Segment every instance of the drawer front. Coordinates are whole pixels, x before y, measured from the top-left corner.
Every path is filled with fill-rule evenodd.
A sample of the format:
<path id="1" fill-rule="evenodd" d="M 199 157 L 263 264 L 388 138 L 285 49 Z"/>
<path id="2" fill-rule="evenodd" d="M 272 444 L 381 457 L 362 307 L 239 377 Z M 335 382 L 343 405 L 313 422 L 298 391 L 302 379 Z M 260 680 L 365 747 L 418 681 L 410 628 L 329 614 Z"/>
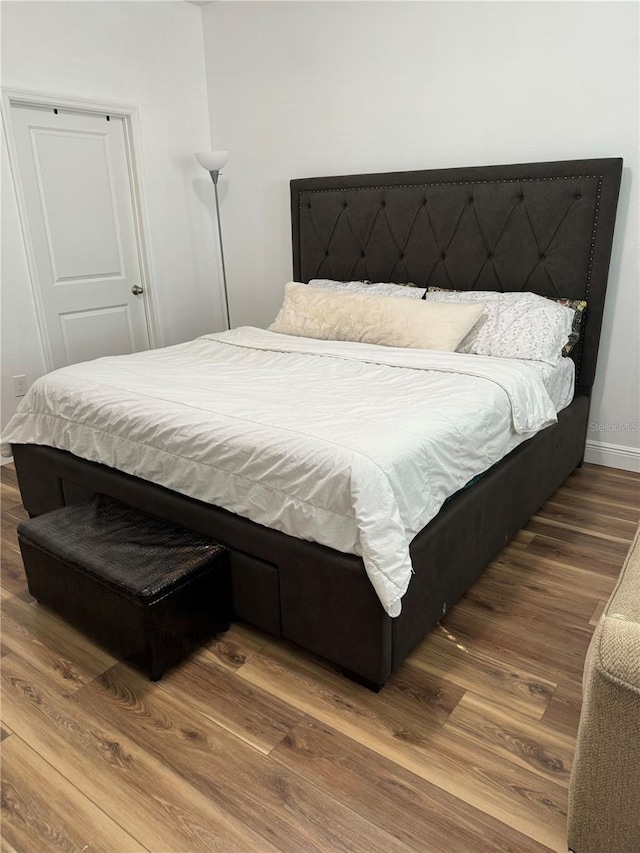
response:
<path id="1" fill-rule="evenodd" d="M 278 566 L 234 550 L 230 550 L 233 604 L 235 616 L 275 636 L 282 636 L 280 604 L 280 588 Z"/>

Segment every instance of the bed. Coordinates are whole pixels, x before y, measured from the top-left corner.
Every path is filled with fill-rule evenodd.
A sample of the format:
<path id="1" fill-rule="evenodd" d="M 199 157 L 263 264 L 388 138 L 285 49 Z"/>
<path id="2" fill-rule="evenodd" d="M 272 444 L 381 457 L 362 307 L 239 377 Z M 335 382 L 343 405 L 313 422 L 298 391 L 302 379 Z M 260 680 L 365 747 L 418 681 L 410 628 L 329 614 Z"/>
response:
<path id="1" fill-rule="evenodd" d="M 292 535 L 146 479 L 119 471 L 108 454 L 99 462 L 47 445 L 46 433 L 11 444 L 24 505 L 32 517 L 99 492 L 212 537 L 230 549 L 235 617 L 292 642 L 340 666 L 347 676 L 378 690 L 414 647 L 460 597 L 492 559 L 583 458 L 602 318 L 622 165 L 618 158 L 293 180 L 291 184 L 293 278 L 300 283 L 320 279 L 392 282 L 457 291 L 529 291 L 546 297 L 587 301 L 580 337 L 570 356 L 575 364 L 575 392 L 554 423 L 522 441 L 471 484 L 455 492 L 407 545 L 412 573 L 398 612 L 382 603 L 361 556 Z"/>

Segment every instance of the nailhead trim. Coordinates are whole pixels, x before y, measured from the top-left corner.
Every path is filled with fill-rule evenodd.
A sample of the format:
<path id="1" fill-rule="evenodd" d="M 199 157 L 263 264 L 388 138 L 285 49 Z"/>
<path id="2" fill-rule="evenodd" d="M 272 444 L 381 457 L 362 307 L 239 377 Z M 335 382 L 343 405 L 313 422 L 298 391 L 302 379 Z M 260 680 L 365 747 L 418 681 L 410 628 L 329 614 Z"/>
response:
<path id="1" fill-rule="evenodd" d="M 597 178 L 601 181 L 602 175 L 591 174 L 590 175 L 545 176 L 534 178 L 491 179 L 472 181 L 449 181 L 407 184 L 378 185 L 369 187 L 358 186 L 334 188 L 299 190 L 300 195 L 341 192 L 379 190 L 411 188 L 419 188 L 439 186 L 477 186 L 485 184 L 516 183 L 547 181 L 560 181 L 592 179 Z"/>
<path id="2" fill-rule="evenodd" d="M 590 248 L 586 281 L 585 286 L 585 301 L 589 301 L 589 294 L 592 278 L 592 270 L 598 220 L 602 185 L 602 175 L 598 176 L 598 183 L 596 193 L 593 227 Z M 581 340 L 576 369 L 576 377 L 579 376 L 582 363 L 583 345 L 583 340 Z"/>

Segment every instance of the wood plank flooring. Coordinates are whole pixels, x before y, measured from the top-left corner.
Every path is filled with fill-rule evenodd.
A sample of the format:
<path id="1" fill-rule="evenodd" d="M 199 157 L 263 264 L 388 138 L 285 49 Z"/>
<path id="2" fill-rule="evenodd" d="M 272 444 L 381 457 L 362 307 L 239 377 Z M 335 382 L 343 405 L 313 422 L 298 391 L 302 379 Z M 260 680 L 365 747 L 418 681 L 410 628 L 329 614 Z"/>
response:
<path id="1" fill-rule="evenodd" d="M 2 753 L 2 851 L 49 851 L 183 853 L 202 850 L 220 853 L 524 853 L 565 850 L 567 789 L 580 710 L 582 665 L 592 633 L 616 581 L 640 515 L 640 475 L 589 465 L 577 470 L 495 560 L 377 696 L 342 677 L 331 664 L 239 623 L 154 684 L 77 631 L 29 596 L 14 529 L 25 518 L 12 465 L 2 467 L 2 612 L 0 746 Z"/>

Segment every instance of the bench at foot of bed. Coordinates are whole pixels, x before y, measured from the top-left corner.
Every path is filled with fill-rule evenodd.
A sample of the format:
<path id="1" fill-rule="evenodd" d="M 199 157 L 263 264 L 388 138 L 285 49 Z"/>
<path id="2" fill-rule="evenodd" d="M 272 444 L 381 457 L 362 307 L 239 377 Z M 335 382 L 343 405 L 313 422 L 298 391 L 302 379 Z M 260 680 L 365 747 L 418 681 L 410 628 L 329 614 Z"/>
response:
<path id="1" fill-rule="evenodd" d="M 24 522 L 17 528 L 29 589 L 34 597 L 83 630 L 95 640 L 136 664 L 155 680 L 197 646 L 218 632 L 228 630 L 231 606 L 228 550 L 218 543 L 99 495 L 89 501 L 65 507 Z"/>

